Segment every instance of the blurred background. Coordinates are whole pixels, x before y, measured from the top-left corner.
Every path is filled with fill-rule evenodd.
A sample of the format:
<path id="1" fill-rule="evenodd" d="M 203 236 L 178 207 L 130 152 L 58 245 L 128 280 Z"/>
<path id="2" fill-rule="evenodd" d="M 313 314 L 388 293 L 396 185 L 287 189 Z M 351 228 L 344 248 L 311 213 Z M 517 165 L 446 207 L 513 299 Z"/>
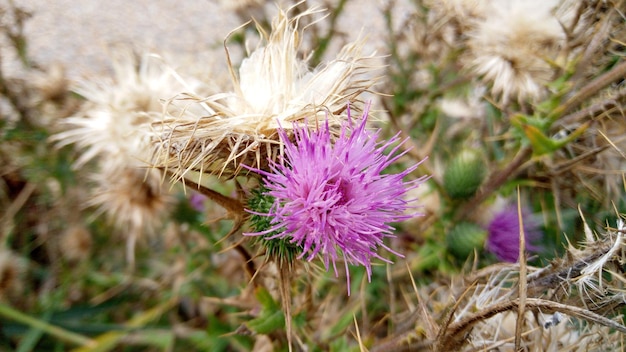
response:
<path id="1" fill-rule="evenodd" d="M 121 1 L 0 1 L 0 351 L 517 351 L 522 350 L 599 351 L 624 349 L 626 291 L 626 231 L 623 220 L 626 209 L 626 86 L 626 8 L 624 0 L 493 0 Z M 399 173 L 429 157 L 405 179 L 429 178 L 405 197 L 418 200 L 420 216 L 393 225 L 395 237 L 383 242 L 402 256 L 381 249 L 377 254 L 393 263 L 373 258 L 371 280 L 363 266 L 349 265 L 350 281 L 340 261 L 338 275 L 319 260 L 283 260 L 269 253 L 282 246 L 240 234 L 265 229 L 242 208 L 266 212 L 271 201 L 259 186 L 259 177 L 210 174 L 223 159 L 212 159 L 212 150 L 236 154 L 243 144 L 260 136 L 233 133 L 219 142 L 195 136 L 197 126 L 208 136 L 221 126 L 214 121 L 246 121 L 251 115 L 275 121 L 272 102 L 259 102 L 259 112 L 245 105 L 263 96 L 246 84 L 264 93 L 284 86 L 301 88 L 313 76 L 326 85 L 317 92 L 334 106 L 310 111 L 320 100 L 287 102 L 297 116 L 324 116 L 329 111 L 345 121 L 348 102 L 357 112 L 371 101 L 371 128 L 379 128 L 382 142 L 398 133 L 408 151 L 384 172 Z M 280 56 L 272 70 L 289 61 L 304 70 L 292 81 L 239 68 L 270 43 L 285 50 L 280 35 L 269 39 L 279 9 L 288 10 L 287 32 L 295 38 L 294 57 Z M 363 50 L 341 50 L 359 38 Z M 526 242 L 520 258 L 520 238 Z M 327 11 L 307 12 L 316 6 Z"/>

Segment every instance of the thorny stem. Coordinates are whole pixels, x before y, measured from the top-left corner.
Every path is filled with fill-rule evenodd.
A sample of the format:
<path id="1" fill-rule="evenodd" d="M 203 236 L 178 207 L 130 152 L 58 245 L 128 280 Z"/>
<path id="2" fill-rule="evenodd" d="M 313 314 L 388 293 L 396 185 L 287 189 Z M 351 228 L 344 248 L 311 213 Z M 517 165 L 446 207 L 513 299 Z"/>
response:
<path id="1" fill-rule="evenodd" d="M 595 118 L 614 109 L 621 109 L 622 104 L 622 100 L 626 99 L 626 90 L 618 91 L 617 95 L 609 99 L 600 102 L 583 109 L 567 115 L 562 118 L 558 119 L 557 125 L 564 127 L 576 122 L 585 118 Z"/>
<path id="2" fill-rule="evenodd" d="M 238 200 L 225 196 L 220 193 L 189 180 L 185 179 L 183 183 L 187 186 L 199 192 L 213 201 L 222 207 L 227 211 L 229 218 L 233 220 L 234 223 L 232 229 L 223 237 L 226 238 L 238 231 L 243 225 L 246 219 L 247 213 L 245 212 L 243 204 Z M 234 245 L 234 249 L 244 258 L 247 272 L 252 278 L 256 272 L 256 268 L 251 256 L 245 248 L 240 244 Z M 165 172 L 171 177 L 175 177 L 173 173 L 169 171 Z"/>
<path id="3" fill-rule="evenodd" d="M 552 301 L 535 298 L 526 298 L 526 307 L 532 310 L 541 310 L 542 313 L 548 313 L 561 312 L 602 325 L 612 328 L 626 334 L 626 327 L 610 319 L 582 308 Z M 499 303 L 489 306 L 478 312 L 450 326 L 447 335 L 453 338 L 463 338 L 466 332 L 473 327 L 473 325 L 479 321 L 485 320 L 499 313 L 512 310 L 517 310 L 520 303 L 518 298 L 510 301 Z M 450 344 L 456 341 L 449 340 Z"/>
<path id="4" fill-rule="evenodd" d="M 444 334 L 445 339 L 441 345 L 435 350 L 440 351 L 450 351 L 457 350 L 459 344 L 465 339 L 466 335 L 477 323 L 488 319 L 500 313 L 511 311 L 517 311 L 520 303 L 518 298 L 514 300 L 498 303 L 488 306 L 474 314 L 448 326 Z M 533 311 L 540 311 L 547 314 L 558 312 L 573 316 L 611 328 L 626 334 L 626 326 L 618 323 L 610 319 L 582 308 L 552 301 L 535 298 L 526 298 L 526 309 Z M 385 342 L 372 348 L 372 351 L 404 350 L 411 338 L 416 332 L 412 330 L 396 336 Z M 420 350 L 432 349 L 438 340 L 430 340 L 419 343 Z M 410 350 L 416 345 L 412 345 L 406 350 Z"/>
<path id="5" fill-rule="evenodd" d="M 576 65 L 574 69 L 574 74 L 571 78 L 572 82 L 578 81 L 582 76 L 586 70 L 584 68 L 590 64 L 594 55 L 602 51 L 602 47 L 609 33 L 612 21 L 610 16 L 604 16 L 600 23 L 599 23 L 595 29 L 595 33 L 589 42 L 585 45 L 586 47 L 580 60 Z M 576 19 L 568 30 L 567 33 L 573 33 L 575 26 L 581 18 L 585 7 L 582 1 L 576 15 Z M 578 45 L 582 45 L 582 42 L 578 41 Z M 570 51 L 574 49 L 573 45 L 570 49 Z M 572 42 L 570 38 L 570 45 Z"/>
<path id="6" fill-rule="evenodd" d="M 551 120 L 555 120 L 570 111 L 574 108 L 594 95 L 599 91 L 605 87 L 619 79 L 623 79 L 626 74 L 626 60 L 611 69 L 611 70 L 598 77 L 582 88 L 564 103 L 551 112 L 548 118 Z"/>
<path id="7" fill-rule="evenodd" d="M 279 278 L 279 288 L 282 306 L 285 318 L 286 331 L 289 351 L 293 351 L 293 330 L 292 317 L 291 292 L 292 274 L 290 266 L 280 266 L 279 271 L 280 275 Z"/>
<path id="8" fill-rule="evenodd" d="M 596 247 L 591 254 L 557 268 L 553 264 L 526 277 L 527 285 L 525 302 L 523 304 L 526 311 L 539 311 L 546 313 L 560 312 L 611 328 L 621 332 L 626 332 L 626 327 L 606 317 L 602 311 L 583 308 L 568 304 L 532 297 L 557 288 L 563 288 L 564 283 L 580 276 L 583 269 L 591 263 L 606 254 L 613 245 L 603 244 Z M 513 296 L 517 295 L 519 298 L 490 305 L 472 315 L 466 317 L 461 320 L 451 324 L 445 323 L 439 326 L 440 332 L 437 339 L 430 338 L 413 344 L 409 344 L 415 334 L 415 329 L 410 329 L 399 333 L 373 348 L 372 351 L 405 350 L 427 350 L 437 346 L 434 350 L 448 351 L 457 349 L 469 331 L 478 323 L 506 311 L 520 311 L 522 290 L 519 286 L 517 292 L 512 292 Z M 487 277 L 507 267 L 497 266 L 481 273 L 476 277 L 467 278 L 468 281 L 474 281 L 481 277 Z M 619 304 L 623 302 L 623 298 L 619 296 Z M 521 274 L 519 280 L 524 280 Z M 517 345 L 521 347 L 521 340 Z"/>
<path id="9" fill-rule="evenodd" d="M 576 262 L 566 265 L 561 269 L 553 272 L 554 267 L 551 265 L 535 273 L 528 276 L 528 295 L 535 295 L 548 290 L 554 289 L 558 287 L 562 287 L 565 281 L 580 276 L 583 269 L 593 262 L 607 253 L 610 249 L 612 245 L 608 244 L 604 244 L 600 246 L 591 254 L 581 258 Z"/>
<path id="10" fill-rule="evenodd" d="M 518 286 L 519 290 L 518 295 L 519 299 L 518 312 L 515 330 L 515 350 L 518 351 L 523 350 L 521 347 L 523 326 L 527 296 L 527 270 L 525 252 L 526 247 L 525 240 L 525 236 L 523 224 L 521 204 L 520 190 L 518 186 L 517 191 L 517 195 L 518 201 L 517 201 L 519 228 L 520 229 L 519 234 L 519 282 Z"/>
<path id="11" fill-rule="evenodd" d="M 227 217 L 233 220 L 234 224 L 230 232 L 224 236 L 225 238 L 235 233 L 242 227 L 247 215 L 244 209 L 244 205 L 238 200 L 225 196 L 220 193 L 189 180 L 185 179 L 182 181 L 184 185 L 199 192 L 219 205 L 226 210 L 228 214 Z M 175 179 L 175 175 L 170 171 L 165 172 L 173 179 Z"/>
<path id="12" fill-rule="evenodd" d="M 243 258 L 245 263 L 245 267 L 247 272 L 250 277 L 254 277 L 254 275 L 256 272 L 256 267 L 253 260 L 251 255 L 249 253 L 242 245 L 238 244 L 234 248 Z"/>

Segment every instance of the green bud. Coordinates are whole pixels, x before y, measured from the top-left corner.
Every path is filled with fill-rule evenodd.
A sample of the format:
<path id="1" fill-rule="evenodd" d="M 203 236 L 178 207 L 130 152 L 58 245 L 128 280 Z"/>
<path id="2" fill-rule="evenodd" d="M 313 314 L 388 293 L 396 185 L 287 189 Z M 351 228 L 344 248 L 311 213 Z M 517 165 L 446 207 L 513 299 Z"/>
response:
<path id="1" fill-rule="evenodd" d="M 449 252 L 459 259 L 465 259 L 469 257 L 469 255 L 473 253 L 475 249 L 479 249 L 483 247 L 487 235 L 487 231 L 474 223 L 462 222 L 455 225 L 446 235 L 446 244 Z"/>
<path id="2" fill-rule="evenodd" d="M 453 158 L 447 166 L 444 172 L 443 183 L 444 188 L 450 197 L 455 198 L 468 198 L 475 194 L 482 183 L 486 175 L 486 165 L 480 152 L 475 150 L 463 149 L 458 155 Z"/>
<path id="3" fill-rule="evenodd" d="M 289 242 L 289 239 L 284 238 L 266 239 L 276 234 L 273 232 L 265 235 L 253 236 L 254 242 L 260 244 L 265 248 L 268 259 L 278 261 L 278 263 L 290 265 L 302 251 L 301 247 Z M 255 212 L 263 214 L 268 213 L 274 201 L 273 197 L 267 194 L 268 190 L 261 185 L 259 188 L 252 190 L 250 198 L 248 200 L 248 208 Z M 272 227 L 272 218 L 267 216 L 252 214 L 250 218 L 250 224 L 255 232 L 264 232 Z"/>

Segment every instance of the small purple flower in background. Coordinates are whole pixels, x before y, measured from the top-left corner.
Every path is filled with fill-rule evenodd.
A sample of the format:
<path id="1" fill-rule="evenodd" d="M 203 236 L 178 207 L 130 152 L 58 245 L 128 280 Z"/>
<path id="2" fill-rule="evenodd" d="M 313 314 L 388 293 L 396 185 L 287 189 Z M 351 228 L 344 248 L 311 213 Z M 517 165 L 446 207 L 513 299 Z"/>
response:
<path id="1" fill-rule="evenodd" d="M 189 199 L 189 203 L 193 209 L 194 209 L 199 212 L 204 212 L 205 208 L 205 204 L 204 203 L 207 197 L 206 196 L 202 194 L 197 192 L 193 192 L 190 197 Z"/>
<path id="2" fill-rule="evenodd" d="M 519 243 L 520 227 L 517 206 L 508 206 L 506 209 L 496 214 L 488 226 L 488 234 L 486 246 L 488 251 L 496 255 L 499 260 L 513 263 L 518 261 L 519 257 Z M 522 210 L 522 220 L 525 238 L 525 248 L 527 252 L 538 252 L 541 248 L 532 244 L 542 237 L 542 233 L 539 228 L 539 224 L 532 219 L 525 210 Z"/>
<path id="3" fill-rule="evenodd" d="M 378 247 L 400 256 L 383 243 L 384 237 L 394 237 L 393 228 L 389 223 L 403 221 L 418 215 L 414 203 L 416 199 L 406 200 L 405 196 L 408 191 L 417 187 L 424 181 L 425 177 L 406 182 L 402 179 L 416 169 L 419 164 L 414 165 L 397 174 L 382 174 L 383 170 L 396 161 L 407 152 L 397 153 L 402 143 L 397 144 L 387 155 L 383 151 L 398 141 L 398 134 L 386 142 L 377 142 L 379 131 L 366 131 L 366 124 L 368 108 L 354 127 L 348 108 L 348 119 L 342 124 L 339 136 L 333 141 L 328 121 L 315 131 L 310 131 L 306 126 L 294 126 L 294 143 L 283 128 L 279 129 L 280 137 L 285 146 L 284 160 L 270 163 L 271 174 L 257 169 L 265 178 L 265 185 L 269 190 L 268 195 L 274 197 L 274 202 L 268 214 L 257 214 L 272 217 L 272 226 L 269 230 L 246 235 L 265 235 L 278 231 L 266 239 L 284 238 L 301 247 L 302 251 L 298 258 L 304 258 L 310 262 L 319 253 L 327 271 L 331 264 L 337 276 L 336 261 L 343 257 L 348 283 L 349 279 L 348 264 L 365 266 L 369 280 L 371 276 L 371 258 L 377 258 L 387 262 L 391 262 L 377 254 Z"/>

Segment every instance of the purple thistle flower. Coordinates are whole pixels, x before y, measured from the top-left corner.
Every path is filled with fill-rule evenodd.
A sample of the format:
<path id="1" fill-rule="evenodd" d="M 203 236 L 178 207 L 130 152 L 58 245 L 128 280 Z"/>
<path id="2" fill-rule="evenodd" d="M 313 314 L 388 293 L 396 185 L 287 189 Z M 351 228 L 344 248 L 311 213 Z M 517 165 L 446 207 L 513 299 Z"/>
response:
<path id="1" fill-rule="evenodd" d="M 496 255 L 499 260 L 513 263 L 518 261 L 520 242 L 519 244 L 520 227 L 517 207 L 509 205 L 506 209 L 496 214 L 488 226 L 488 235 L 486 244 L 487 250 Z M 522 210 L 522 220 L 525 238 L 525 248 L 527 252 L 538 252 L 541 248 L 532 244 L 542 237 L 542 233 L 539 228 L 539 224 L 532 219 L 527 213 L 529 212 Z"/>
<path id="2" fill-rule="evenodd" d="M 403 178 L 416 169 L 419 163 L 397 174 L 382 174 L 383 170 L 407 152 L 397 153 L 403 142 L 394 147 L 387 155 L 383 151 L 398 141 L 398 134 L 386 142 L 377 142 L 380 130 L 372 132 L 365 129 L 369 107 L 367 107 L 358 126 L 354 127 L 348 107 L 348 119 L 342 124 L 340 134 L 333 142 L 328 121 L 315 131 L 311 131 L 305 126 L 294 126 L 294 143 L 283 129 L 279 128 L 279 135 L 285 146 L 284 158 L 279 162 L 270 162 L 271 173 L 255 170 L 265 176 L 265 185 L 269 190 L 268 195 L 274 197 L 274 202 L 268 214 L 256 214 L 272 217 L 272 227 L 265 231 L 245 235 L 265 235 L 278 231 L 266 239 L 285 238 L 301 247 L 302 251 L 298 258 L 304 258 L 310 262 L 319 253 L 327 271 L 331 262 L 336 276 L 338 275 L 336 261 L 343 257 L 350 295 L 348 264 L 365 266 L 369 280 L 371 276 L 371 258 L 378 258 L 385 262 L 391 262 L 377 254 L 378 247 L 400 256 L 383 243 L 384 237 L 394 237 L 393 228 L 389 223 L 403 221 L 418 215 L 414 200 L 404 200 L 406 192 L 419 186 L 426 178 L 424 177 L 404 183 Z"/>

